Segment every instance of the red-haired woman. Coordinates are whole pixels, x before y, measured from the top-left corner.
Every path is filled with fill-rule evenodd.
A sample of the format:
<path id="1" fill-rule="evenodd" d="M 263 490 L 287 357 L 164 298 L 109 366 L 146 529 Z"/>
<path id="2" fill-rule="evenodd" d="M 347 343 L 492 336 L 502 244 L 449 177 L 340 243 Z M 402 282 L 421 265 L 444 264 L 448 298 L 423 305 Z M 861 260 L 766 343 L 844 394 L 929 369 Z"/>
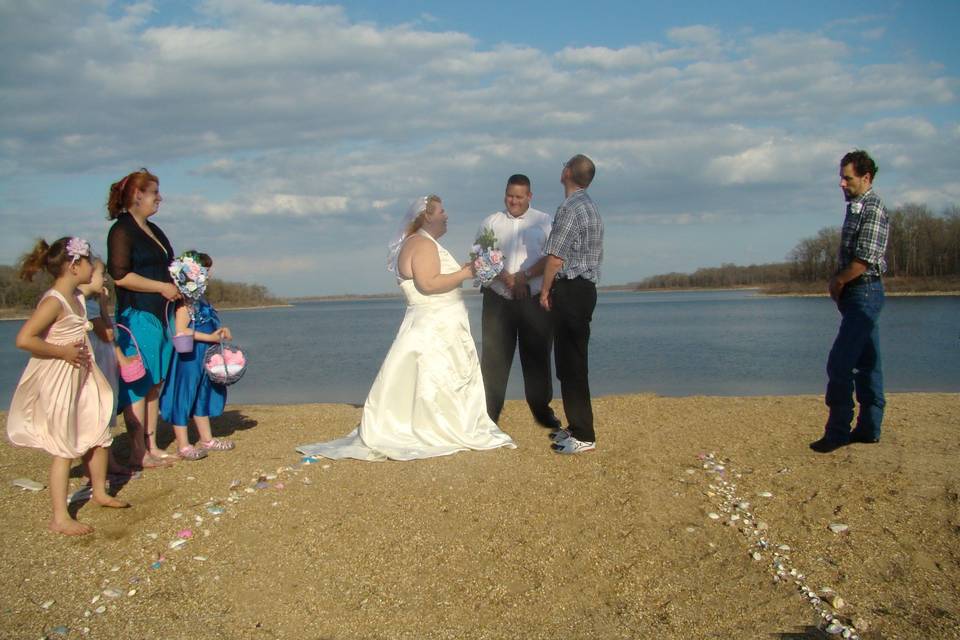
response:
<path id="1" fill-rule="evenodd" d="M 115 221 L 108 234 L 108 270 L 116 285 L 116 319 L 118 324 L 127 327 L 136 339 L 147 373 L 140 380 L 130 383 L 120 380 L 118 407 L 123 410 L 130 441 L 130 464 L 134 467 L 151 467 L 162 466 L 175 457 L 167 454 L 158 447 L 156 439 L 160 391 L 171 362 L 172 344 L 165 330 L 167 301 L 177 300 L 180 295 L 168 272 L 168 266 L 175 255 L 168 239 L 158 226 L 148 220 L 156 214 L 162 201 L 158 178 L 144 168 L 111 185 L 107 206 L 109 218 Z M 136 348 L 128 333 L 119 328 L 116 335 L 118 343 L 126 356 L 135 355 Z"/>

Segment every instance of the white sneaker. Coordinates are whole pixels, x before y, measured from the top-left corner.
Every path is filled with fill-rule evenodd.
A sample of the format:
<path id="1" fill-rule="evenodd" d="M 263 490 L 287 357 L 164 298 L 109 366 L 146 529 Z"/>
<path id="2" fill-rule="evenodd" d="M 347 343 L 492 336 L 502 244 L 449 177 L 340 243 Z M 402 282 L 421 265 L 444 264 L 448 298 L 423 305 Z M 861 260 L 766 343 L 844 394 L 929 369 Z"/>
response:
<path id="1" fill-rule="evenodd" d="M 572 435 L 553 444 L 550 446 L 556 453 L 563 454 L 577 454 L 592 451 L 596 449 L 595 442 L 587 442 L 578 440 Z"/>
<path id="2" fill-rule="evenodd" d="M 563 428 L 552 431 L 549 435 L 550 440 L 554 443 L 558 443 L 572 436 L 571 432 L 568 429 Z"/>

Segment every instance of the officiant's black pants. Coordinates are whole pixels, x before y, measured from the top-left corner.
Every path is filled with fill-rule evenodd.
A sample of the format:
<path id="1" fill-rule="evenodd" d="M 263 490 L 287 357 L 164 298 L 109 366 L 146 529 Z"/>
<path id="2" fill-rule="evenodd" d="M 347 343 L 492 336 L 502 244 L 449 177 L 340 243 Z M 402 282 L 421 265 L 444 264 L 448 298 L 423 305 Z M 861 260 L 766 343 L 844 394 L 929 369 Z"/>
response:
<path id="1" fill-rule="evenodd" d="M 519 348 L 526 400 L 536 421 L 545 427 L 558 428 L 560 424 L 549 405 L 553 398 L 551 366 L 552 325 L 549 313 L 540 306 L 538 296 L 517 300 L 506 299 L 488 288 L 484 288 L 482 314 L 482 346 L 481 369 L 484 382 L 488 415 L 494 422 L 498 422 L 503 407 L 509 375 L 515 351 Z"/>
<path id="2" fill-rule="evenodd" d="M 581 441 L 596 442 L 588 375 L 588 346 L 590 334 L 590 326 L 597 299 L 596 285 L 589 280 L 579 277 L 572 279 L 557 279 L 551 290 L 553 324 L 554 328 L 554 348 L 557 376 L 560 382 L 564 410 L 572 436 Z"/>

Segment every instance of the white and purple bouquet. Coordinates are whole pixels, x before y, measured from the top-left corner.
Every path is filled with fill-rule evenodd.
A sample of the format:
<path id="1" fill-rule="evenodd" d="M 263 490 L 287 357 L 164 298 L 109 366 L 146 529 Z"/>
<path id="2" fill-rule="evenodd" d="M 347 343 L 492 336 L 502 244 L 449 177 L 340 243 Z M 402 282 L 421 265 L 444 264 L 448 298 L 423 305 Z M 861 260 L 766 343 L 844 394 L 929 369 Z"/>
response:
<path id="1" fill-rule="evenodd" d="M 174 283 L 185 297 L 192 301 L 198 300 L 206 290 L 208 277 L 207 270 L 188 252 L 173 261 L 168 268 Z"/>
<path id="2" fill-rule="evenodd" d="M 492 229 L 486 226 L 476 239 L 470 255 L 475 271 L 474 286 L 479 286 L 488 283 L 498 276 L 504 267 L 502 251 L 497 247 L 498 241 Z"/>

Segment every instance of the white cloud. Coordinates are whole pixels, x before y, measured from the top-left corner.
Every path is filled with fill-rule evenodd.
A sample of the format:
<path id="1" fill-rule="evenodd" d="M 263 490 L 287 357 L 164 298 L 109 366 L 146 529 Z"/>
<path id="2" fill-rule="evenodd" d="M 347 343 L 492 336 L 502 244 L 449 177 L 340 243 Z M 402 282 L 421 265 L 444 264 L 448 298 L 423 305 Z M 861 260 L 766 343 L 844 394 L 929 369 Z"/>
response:
<path id="1" fill-rule="evenodd" d="M 573 48 L 568 46 L 556 54 L 556 59 L 562 64 L 574 66 L 587 66 L 605 69 L 621 69 L 650 66 L 659 63 L 673 62 L 685 58 L 685 54 L 680 50 L 666 50 L 657 44 L 652 43 L 639 46 L 630 46 L 618 49 L 594 46 Z"/>
<path id="2" fill-rule="evenodd" d="M 935 186 L 925 187 L 908 188 L 898 192 L 897 204 L 911 203 L 926 204 L 936 211 L 960 203 L 960 182 L 955 181 L 941 183 Z"/>
<path id="3" fill-rule="evenodd" d="M 681 27 L 669 29 L 666 34 L 669 39 L 674 41 L 683 43 L 704 44 L 714 42 L 720 38 L 720 32 L 715 28 L 703 25 L 693 25 L 691 26 Z"/>
<path id="4" fill-rule="evenodd" d="M 705 174 L 708 179 L 722 185 L 777 184 L 791 184 L 799 181 L 815 179 L 816 174 L 836 163 L 838 146 L 835 141 L 808 139 L 804 140 L 787 137 L 781 137 L 776 139 L 767 139 L 733 154 L 716 156 L 708 162 Z"/>
<path id="5" fill-rule="evenodd" d="M 209 203 L 202 206 L 201 210 L 207 218 L 217 221 L 231 220 L 248 216 L 309 217 L 333 215 L 347 211 L 349 199 L 343 196 L 308 196 L 286 193 L 276 193 L 247 200 L 242 199 L 225 202 Z"/>
<path id="6" fill-rule="evenodd" d="M 873 135 L 879 135 L 901 136 L 911 138 L 931 138 L 937 134 L 936 127 L 925 118 L 915 117 L 897 117 L 893 118 L 884 118 L 867 123 L 864 127 L 865 133 Z"/>

